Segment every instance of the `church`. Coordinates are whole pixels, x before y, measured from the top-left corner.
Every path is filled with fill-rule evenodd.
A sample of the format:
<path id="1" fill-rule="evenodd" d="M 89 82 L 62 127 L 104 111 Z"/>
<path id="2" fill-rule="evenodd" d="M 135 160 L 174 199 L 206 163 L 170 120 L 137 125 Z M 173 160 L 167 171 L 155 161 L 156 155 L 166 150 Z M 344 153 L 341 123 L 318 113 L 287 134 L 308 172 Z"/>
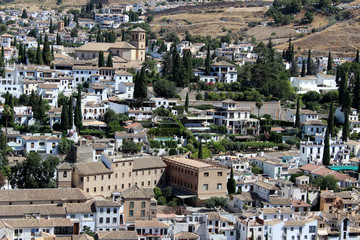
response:
<path id="1" fill-rule="evenodd" d="M 99 52 L 102 51 L 104 52 L 105 58 L 110 52 L 113 57 L 114 65 L 115 67 L 116 63 L 127 65 L 131 64 L 132 65 L 142 64 L 145 59 L 146 32 L 146 31 L 138 27 L 130 31 L 130 42 L 118 41 L 111 43 L 106 43 L 90 42 L 79 47 L 75 49 L 75 58 L 79 60 L 91 60 L 99 57 Z"/>

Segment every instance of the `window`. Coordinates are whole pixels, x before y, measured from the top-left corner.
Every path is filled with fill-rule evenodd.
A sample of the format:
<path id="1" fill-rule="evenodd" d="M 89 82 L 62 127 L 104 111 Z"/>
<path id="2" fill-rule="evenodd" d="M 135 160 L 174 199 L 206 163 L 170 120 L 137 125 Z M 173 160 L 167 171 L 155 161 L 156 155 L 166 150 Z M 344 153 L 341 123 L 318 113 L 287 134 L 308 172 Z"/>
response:
<path id="1" fill-rule="evenodd" d="M 101 218 L 103 217 L 99 218 L 99 223 L 103 223 L 103 218 Z"/>
<path id="2" fill-rule="evenodd" d="M 115 216 L 113 219 L 113 224 L 116 224 L 117 222 L 117 218 Z"/>
<path id="3" fill-rule="evenodd" d="M 103 208 L 100 208 L 100 213 L 103 213 Z"/>
<path id="4" fill-rule="evenodd" d="M 16 237 L 22 234 L 22 229 L 15 229 L 15 233 L 14 233 Z"/>
<path id="5" fill-rule="evenodd" d="M 141 210 L 141 216 L 144 217 L 145 215 L 145 210 Z"/>
<path id="6" fill-rule="evenodd" d="M 67 171 L 64 171 L 63 173 L 63 177 L 66 178 L 67 176 Z"/>
<path id="7" fill-rule="evenodd" d="M 222 176 L 222 172 L 218 172 L 217 175 L 218 176 Z"/>
<path id="8" fill-rule="evenodd" d="M 107 208 L 107 213 L 110 214 L 110 208 Z"/>
<path id="9" fill-rule="evenodd" d="M 208 184 L 204 184 L 203 186 L 203 190 L 208 190 Z"/>
<path id="10" fill-rule="evenodd" d="M 145 208 L 146 204 L 147 203 L 143 202 L 141 204 L 141 208 Z"/>
<path id="11" fill-rule="evenodd" d="M 113 208 L 113 213 L 116 214 L 117 214 L 117 208 Z"/>
<path id="12" fill-rule="evenodd" d="M 204 172 L 204 177 L 209 177 L 209 172 Z"/>
<path id="13" fill-rule="evenodd" d="M 110 223 L 110 218 L 108 218 L 110 217 L 106 218 L 106 223 Z"/>
<path id="14" fill-rule="evenodd" d="M 130 210 L 129 212 L 129 216 L 131 216 L 132 218 L 133 214 L 133 210 Z"/>
<path id="15" fill-rule="evenodd" d="M 134 202 L 130 202 L 130 208 L 134 208 Z"/>
<path id="16" fill-rule="evenodd" d="M 309 233 L 315 233 L 316 230 L 316 226 L 310 226 L 309 229 Z"/>
<path id="17" fill-rule="evenodd" d="M 222 189 L 222 185 L 223 184 L 219 183 L 217 185 L 217 190 L 221 190 Z"/>

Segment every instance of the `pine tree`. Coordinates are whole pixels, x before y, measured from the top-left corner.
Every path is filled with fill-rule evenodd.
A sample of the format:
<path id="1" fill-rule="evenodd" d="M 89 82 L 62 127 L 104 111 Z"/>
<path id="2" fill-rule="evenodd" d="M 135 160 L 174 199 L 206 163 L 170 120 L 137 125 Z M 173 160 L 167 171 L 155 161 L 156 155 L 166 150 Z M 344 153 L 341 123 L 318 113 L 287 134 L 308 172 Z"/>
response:
<path id="1" fill-rule="evenodd" d="M 236 182 L 234 178 L 233 166 L 232 168 L 231 166 L 231 170 L 230 177 L 227 182 L 227 186 L 228 194 L 234 194 L 236 191 Z"/>
<path id="2" fill-rule="evenodd" d="M 327 71 L 331 71 L 332 70 L 333 60 L 332 55 L 331 57 L 331 52 L 329 52 L 328 59 Z"/>
<path id="3" fill-rule="evenodd" d="M 142 67 L 139 75 L 139 73 L 138 72 L 135 78 L 134 93 L 134 98 L 143 100 L 147 98 L 147 80 L 146 76 L 145 67 Z"/>
<path id="4" fill-rule="evenodd" d="M 103 51 L 101 51 L 99 52 L 98 63 L 98 67 L 104 67 L 105 65 L 104 59 L 104 55 Z"/>
<path id="5" fill-rule="evenodd" d="M 43 53 L 42 55 L 43 59 L 43 63 L 46 65 L 50 65 L 50 64 L 52 60 L 52 56 L 50 46 L 48 39 L 48 35 L 46 33 L 45 35 L 43 49 Z"/>
<path id="6" fill-rule="evenodd" d="M 113 62 L 111 53 L 108 54 L 107 62 L 106 66 L 109 67 L 113 67 Z"/>
<path id="7" fill-rule="evenodd" d="M 42 53 L 40 47 L 40 43 L 38 43 L 36 54 L 36 62 L 38 65 L 42 65 L 43 64 L 43 60 Z"/>
<path id="8" fill-rule="evenodd" d="M 211 67 L 210 68 L 211 63 L 210 48 L 210 44 L 208 44 L 207 47 L 207 55 L 205 61 L 205 75 L 210 75 Z"/>
<path id="9" fill-rule="evenodd" d="M 200 138 L 199 142 L 198 155 L 199 160 L 200 159 L 203 159 L 204 158 L 203 153 L 202 142 Z"/>
<path id="10" fill-rule="evenodd" d="M 301 127 L 300 118 L 300 96 L 298 95 L 297 99 L 297 103 L 296 114 L 295 125 L 293 125 L 297 128 L 300 128 Z"/>
<path id="11" fill-rule="evenodd" d="M 76 100 L 75 110 L 74 121 L 75 125 L 79 131 L 80 130 L 81 130 L 83 126 L 82 121 L 83 121 L 82 118 L 81 101 L 81 90 L 79 86 L 78 88 L 78 92 Z"/>
<path id="12" fill-rule="evenodd" d="M 66 105 L 64 105 L 62 106 L 61 119 L 61 130 L 63 131 L 67 131 L 68 128 L 69 130 L 69 122 L 68 109 Z"/>
<path id="13" fill-rule="evenodd" d="M 333 101 L 331 101 L 329 114 L 328 119 L 328 123 L 327 128 L 331 137 L 334 137 L 335 136 L 334 125 L 334 108 L 333 104 L 334 105 Z"/>
<path id="14" fill-rule="evenodd" d="M 356 58 L 355 57 L 355 62 L 358 63 L 360 62 L 359 51 L 359 49 L 357 49 Z"/>
<path id="15" fill-rule="evenodd" d="M 73 124 L 74 120 L 73 105 L 73 100 L 71 95 L 68 102 L 68 115 L 69 119 L 68 124 L 68 128 L 70 129 L 72 128 L 74 123 Z"/>
<path id="16" fill-rule="evenodd" d="M 186 112 L 188 112 L 189 104 L 189 96 L 187 92 L 185 100 L 185 107 L 184 107 Z"/>
<path id="17" fill-rule="evenodd" d="M 302 64 L 301 77 L 305 77 L 306 73 L 306 64 L 304 58 L 302 61 Z"/>
<path id="18" fill-rule="evenodd" d="M 322 161 L 323 165 L 328 166 L 330 165 L 330 144 L 329 133 L 329 129 L 327 129 L 326 132 L 324 142 L 324 150 L 323 157 Z"/>

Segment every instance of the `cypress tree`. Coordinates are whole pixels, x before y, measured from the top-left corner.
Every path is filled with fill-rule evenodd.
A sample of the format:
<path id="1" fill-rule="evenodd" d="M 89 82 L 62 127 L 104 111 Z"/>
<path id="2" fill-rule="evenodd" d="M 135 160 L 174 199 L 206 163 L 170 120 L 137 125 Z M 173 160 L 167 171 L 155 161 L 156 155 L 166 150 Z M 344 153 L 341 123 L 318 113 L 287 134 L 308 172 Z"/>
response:
<path id="1" fill-rule="evenodd" d="M 234 178 L 233 167 L 231 167 L 231 170 L 230 177 L 227 182 L 227 186 L 228 194 L 234 194 L 236 191 L 236 182 Z"/>
<path id="2" fill-rule="evenodd" d="M 311 48 L 308 52 L 307 67 L 307 75 L 311 75 L 311 67 L 312 63 L 311 56 Z"/>
<path id="3" fill-rule="evenodd" d="M 203 153 L 202 142 L 200 138 L 199 142 L 198 157 L 199 159 L 203 159 L 204 157 L 203 158 Z"/>
<path id="4" fill-rule="evenodd" d="M 331 137 L 334 137 L 335 136 L 334 125 L 334 108 L 333 104 L 334 105 L 333 101 L 331 101 L 330 109 L 328 119 L 328 123 L 327 128 Z"/>
<path id="5" fill-rule="evenodd" d="M 293 59 L 291 63 L 291 65 L 290 72 L 292 77 L 298 77 L 299 73 L 299 71 L 296 61 Z"/>
<path id="6" fill-rule="evenodd" d="M 302 64 L 301 77 L 305 77 L 306 73 L 306 66 L 304 58 L 302 61 Z"/>
<path id="7" fill-rule="evenodd" d="M 332 55 L 331 57 L 331 52 L 329 52 L 328 59 L 327 71 L 331 71 L 332 70 L 333 60 Z"/>
<path id="8" fill-rule="evenodd" d="M 112 55 L 110 52 L 108 55 L 107 62 L 106 66 L 109 67 L 113 67 L 113 64 Z"/>
<path id="9" fill-rule="evenodd" d="M 43 60 L 42 53 L 40 47 L 40 43 L 38 43 L 36 55 L 36 62 L 38 65 L 42 65 L 43 64 Z"/>
<path id="10" fill-rule="evenodd" d="M 350 92 L 346 89 L 344 93 L 344 97 L 342 106 L 342 110 L 344 114 L 344 122 L 342 138 L 343 141 L 347 141 L 349 137 L 350 133 L 350 129 L 349 116 L 351 105 L 351 97 Z"/>
<path id="11" fill-rule="evenodd" d="M 328 166 L 330 165 L 330 145 L 329 134 L 329 130 L 328 128 L 325 135 L 324 144 L 324 150 L 323 157 L 322 161 L 323 165 Z"/>
<path id="12" fill-rule="evenodd" d="M 185 68 L 186 75 L 185 82 L 184 86 L 187 87 L 190 81 L 190 79 L 192 79 L 193 72 L 192 59 L 191 52 L 189 51 L 185 51 L 183 58 L 184 70 Z"/>
<path id="13" fill-rule="evenodd" d="M 176 85 L 177 86 L 181 87 L 185 87 L 186 85 L 186 78 L 187 78 L 184 67 L 183 62 L 179 54 L 176 49 L 176 46 L 174 46 L 173 49 L 173 58 L 172 77 L 172 81 L 174 81 Z"/>
<path id="14" fill-rule="evenodd" d="M 140 73 L 141 74 L 137 73 L 137 75 L 135 79 L 134 92 L 134 98 L 143 100 L 147 98 L 147 80 L 145 71 L 145 67 L 142 67 Z"/>
<path id="15" fill-rule="evenodd" d="M 69 123 L 68 121 L 69 119 L 67 106 L 65 104 L 62 106 L 61 119 L 61 130 L 63 131 L 67 131 L 65 130 L 69 129 Z"/>
<path id="16" fill-rule="evenodd" d="M 104 55 L 103 51 L 101 51 L 99 52 L 98 63 L 98 67 L 104 67 L 105 65 L 104 59 Z"/>
<path id="17" fill-rule="evenodd" d="M 81 101 L 81 90 L 79 86 L 78 88 L 78 92 L 76 101 L 75 110 L 74 121 L 75 125 L 79 131 L 80 130 L 81 130 L 83 126 L 82 123 L 82 118 Z"/>
<path id="18" fill-rule="evenodd" d="M 53 61 L 55 58 L 54 53 L 54 49 L 52 44 L 51 47 L 51 56 Z"/>
<path id="19" fill-rule="evenodd" d="M 355 62 L 358 63 L 360 62 L 359 52 L 358 48 L 356 54 Z"/>
<path id="20" fill-rule="evenodd" d="M 358 73 L 356 77 L 356 80 L 353 92 L 354 98 L 352 104 L 352 106 L 358 110 L 359 113 L 360 109 L 360 74 Z"/>
<path id="21" fill-rule="evenodd" d="M 29 18 L 28 17 L 26 9 L 23 9 L 23 11 L 21 17 L 23 19 Z"/>
<path id="22" fill-rule="evenodd" d="M 21 63 L 22 63 L 23 55 L 22 57 L 23 53 L 23 44 L 21 44 L 19 45 L 18 56 L 18 62 Z"/>
<path id="23" fill-rule="evenodd" d="M 339 84 L 339 78 L 340 80 L 339 71 L 340 70 L 338 66 L 336 69 L 335 80 L 336 84 Z"/>
<path id="24" fill-rule="evenodd" d="M 340 70 L 340 72 L 339 74 L 341 77 L 338 90 L 339 94 L 339 103 L 342 107 L 343 106 L 345 94 L 345 92 L 347 89 L 348 75 L 345 69 L 341 67 L 339 70 Z"/>
<path id="25" fill-rule="evenodd" d="M 72 96 L 70 96 L 68 104 L 68 118 L 69 116 L 68 128 L 70 129 L 72 128 L 74 123 L 72 122 L 74 122 L 73 117 L 74 119 L 73 106 L 73 101 Z"/>
<path id="26" fill-rule="evenodd" d="M 50 18 L 50 22 L 49 31 L 52 35 L 54 32 L 53 25 L 52 18 Z"/>
<path id="27" fill-rule="evenodd" d="M 48 39 L 48 35 L 46 33 L 44 39 L 43 51 L 42 58 L 43 56 L 43 61 L 45 65 L 50 65 L 50 64 L 52 60 L 52 56 L 50 46 Z"/>
<path id="28" fill-rule="evenodd" d="M 211 62 L 210 49 L 210 44 L 208 44 L 207 47 L 207 55 L 205 61 L 205 75 L 210 75 L 211 68 L 210 66 Z"/>
<path id="29" fill-rule="evenodd" d="M 189 96 L 187 92 L 185 102 L 185 107 L 184 107 L 186 112 L 188 112 L 189 104 Z"/>
<path id="30" fill-rule="evenodd" d="M 56 45 L 61 45 L 61 38 L 59 34 L 60 33 L 57 33 L 56 40 Z"/>
<path id="31" fill-rule="evenodd" d="M 122 32 L 121 37 L 122 37 L 122 41 L 125 41 L 125 30 L 126 29 L 122 28 Z"/>
<path id="32" fill-rule="evenodd" d="M 296 114 L 295 125 L 293 125 L 297 128 L 300 128 L 301 127 L 300 120 L 300 96 L 298 95 L 297 99 L 297 103 Z"/>

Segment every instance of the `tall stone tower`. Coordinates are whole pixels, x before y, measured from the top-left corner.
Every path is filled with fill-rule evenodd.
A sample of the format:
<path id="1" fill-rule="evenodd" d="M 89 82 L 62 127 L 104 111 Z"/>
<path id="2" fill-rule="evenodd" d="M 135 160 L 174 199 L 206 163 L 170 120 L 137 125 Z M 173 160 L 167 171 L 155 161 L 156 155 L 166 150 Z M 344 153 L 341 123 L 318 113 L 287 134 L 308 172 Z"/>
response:
<path id="1" fill-rule="evenodd" d="M 146 38 L 146 31 L 142 29 L 139 27 L 136 28 L 130 31 L 131 36 L 130 37 L 130 43 L 134 46 L 136 47 L 136 60 L 143 61 L 145 60 L 145 56 Z"/>
<path id="2" fill-rule="evenodd" d="M 57 31 L 59 32 L 63 32 L 64 30 L 64 21 L 63 20 L 59 20 L 57 23 Z"/>
<path id="3" fill-rule="evenodd" d="M 69 163 L 65 162 L 64 163 L 57 167 L 57 188 L 71 188 L 72 186 L 72 172 L 73 168 L 72 167 Z"/>

